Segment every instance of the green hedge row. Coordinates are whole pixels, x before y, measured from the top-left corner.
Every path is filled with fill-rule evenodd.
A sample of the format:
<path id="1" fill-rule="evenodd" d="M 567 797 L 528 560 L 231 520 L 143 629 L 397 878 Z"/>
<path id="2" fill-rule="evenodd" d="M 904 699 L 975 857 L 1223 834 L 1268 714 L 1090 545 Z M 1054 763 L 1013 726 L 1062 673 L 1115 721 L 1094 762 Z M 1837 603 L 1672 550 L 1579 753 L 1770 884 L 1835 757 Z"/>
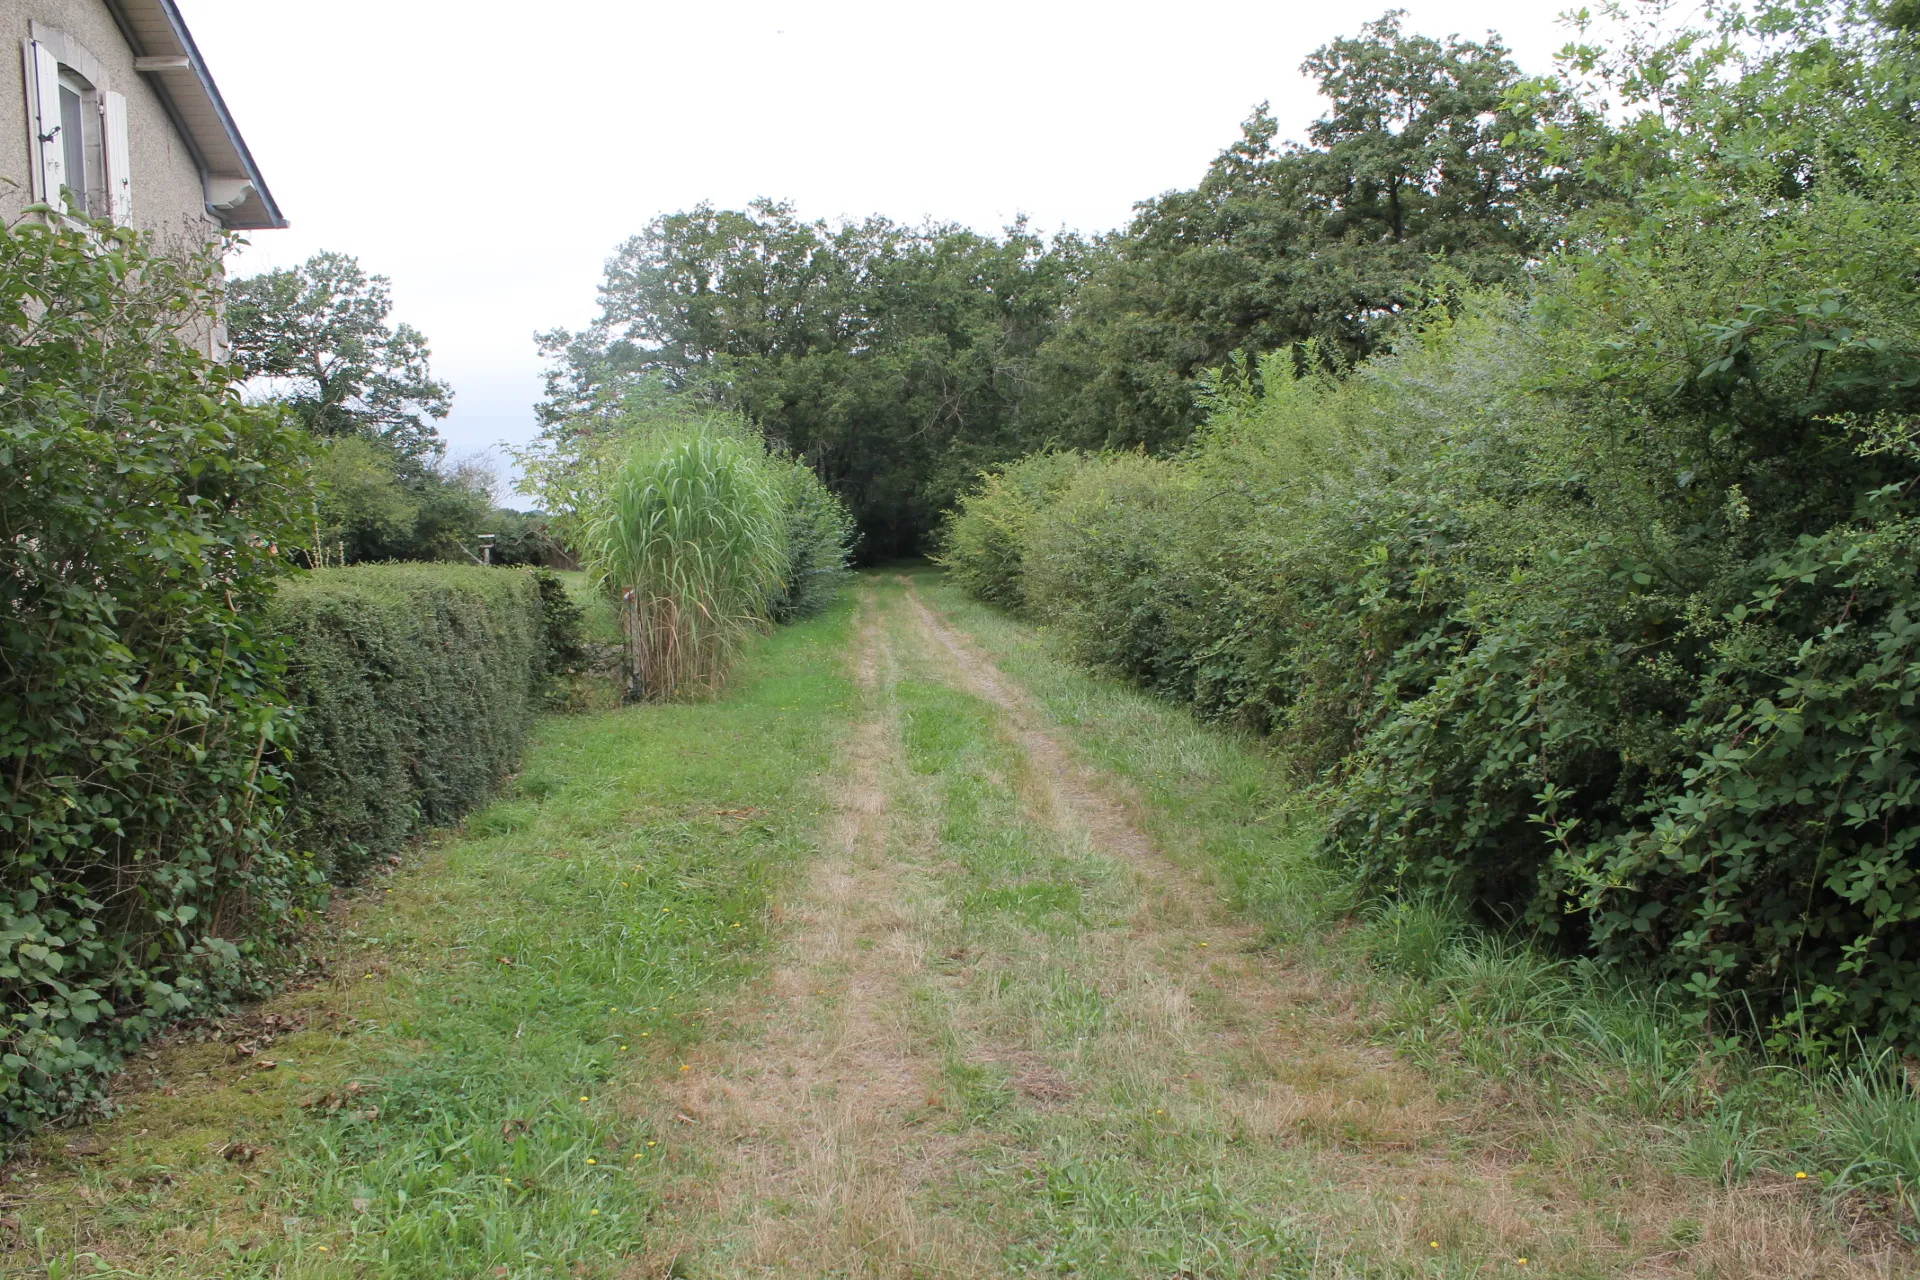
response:
<path id="1" fill-rule="evenodd" d="M 1269 737 L 1331 805 L 1325 850 L 1373 895 L 1442 898 L 1549 947 L 1664 978 L 1715 1028 L 1744 1023 L 1781 1045 L 1920 1049 L 1920 285 L 1900 251 L 1920 238 L 1920 200 L 1903 187 L 1874 197 L 1829 189 L 1789 206 L 1727 198 L 1709 221 L 1650 202 L 1595 221 L 1600 254 L 1569 253 L 1543 268 L 1526 298 L 1471 298 L 1345 378 L 1268 377 L 1255 395 L 1220 389 L 1209 424 L 1181 457 L 1048 455 L 1009 466 L 964 502 L 949 528 L 944 560 L 971 592 L 1042 618 L 1080 659 Z"/>
<path id="2" fill-rule="evenodd" d="M 292 727 L 280 689 L 281 651 L 261 622 L 310 499 L 301 436 L 272 411 L 247 406 L 224 372 L 183 341 L 183 318 L 211 307 L 221 268 L 216 253 L 181 259 L 152 255 L 130 231 L 23 223 L 0 230 L 0 1020 L 0 1132 L 90 1104 L 126 1050 L 163 1022 L 258 991 L 276 925 L 296 907 L 308 872 L 274 836 L 284 782 L 270 760 Z"/>
<path id="3" fill-rule="evenodd" d="M 352 883 L 373 863 L 395 856 L 406 839 L 424 827 L 451 823 L 482 802 L 518 760 L 551 675 L 568 659 L 564 594 L 552 575 L 468 566 L 389 564 L 330 569 L 305 575 L 282 586 L 270 612 L 270 627 L 290 642 L 288 681 L 300 728 L 286 767 L 292 781 L 288 837 L 312 852 L 319 867 L 336 884 Z"/>
<path id="4" fill-rule="evenodd" d="M 160 1027 L 268 991 L 288 932 L 321 876 L 346 882 L 424 823 L 451 821 L 481 799 L 516 758 L 549 677 L 579 661 L 579 617 L 551 575 L 425 565 L 373 567 L 292 577 L 286 549 L 306 537 L 315 498 L 310 440 L 274 409 L 246 404 L 233 367 L 214 364 L 188 344 L 186 319 L 217 307 L 222 268 L 217 246 L 190 258 L 160 254 L 127 230 L 28 221 L 0 228 L 0 1135 L 97 1104 L 127 1051 Z"/>

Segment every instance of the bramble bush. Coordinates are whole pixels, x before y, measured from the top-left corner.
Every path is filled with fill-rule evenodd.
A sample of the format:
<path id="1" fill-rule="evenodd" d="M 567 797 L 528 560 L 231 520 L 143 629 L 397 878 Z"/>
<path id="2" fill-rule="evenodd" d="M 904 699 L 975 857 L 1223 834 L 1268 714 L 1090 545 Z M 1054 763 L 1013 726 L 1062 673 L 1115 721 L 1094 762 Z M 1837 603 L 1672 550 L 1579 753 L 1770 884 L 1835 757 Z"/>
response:
<path id="1" fill-rule="evenodd" d="M 304 437 L 274 412 L 246 407 L 227 371 L 189 344 L 219 278 L 218 254 L 165 258 L 126 230 L 53 227 L 26 220 L 0 230 L 0 762 L 5 788 L 0 807 L 0 1101 L 8 1130 L 88 1104 L 125 1050 L 163 1022 L 259 988 L 276 932 L 301 900 L 309 868 L 274 837 L 285 790 L 276 758 L 289 742 L 293 719 L 281 693 L 282 649 L 263 616 L 311 498 L 302 463 Z"/>
<path id="2" fill-rule="evenodd" d="M 968 589 L 1049 622 L 1078 656 L 1199 708 L 1269 733 L 1304 775 L 1325 780 L 1331 811 L 1325 847 L 1375 893 L 1460 900 L 1489 922 L 1674 983 L 1716 1027 L 1739 1021 L 1783 1044 L 1920 1049 L 1920 774 L 1913 727 L 1920 680 L 1920 288 L 1909 266 L 1920 228 L 1913 131 L 1897 99 L 1912 37 L 1816 4 L 1716 41 L 1588 51 L 1586 67 L 1657 111 L 1563 145 L 1599 195 L 1562 225 L 1562 245 L 1521 295 L 1464 294 L 1402 332 L 1396 351 L 1339 377 L 1269 378 L 1262 395 L 1221 396 L 1196 442 L 1179 458 L 1100 457 L 1054 488 L 1023 483 L 1018 463 L 961 503 L 946 534 L 947 562 Z"/>

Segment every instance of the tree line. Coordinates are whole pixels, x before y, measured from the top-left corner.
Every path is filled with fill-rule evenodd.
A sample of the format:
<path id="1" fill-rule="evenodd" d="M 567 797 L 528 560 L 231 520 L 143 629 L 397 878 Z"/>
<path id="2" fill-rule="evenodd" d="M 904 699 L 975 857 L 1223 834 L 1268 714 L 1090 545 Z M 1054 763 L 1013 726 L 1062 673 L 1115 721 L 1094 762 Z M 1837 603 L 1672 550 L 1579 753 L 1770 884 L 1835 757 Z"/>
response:
<path id="1" fill-rule="evenodd" d="M 943 222 L 904 225 L 880 216 L 836 224 L 802 218 L 791 204 L 763 199 L 737 211 L 703 205 L 657 218 L 608 260 L 595 323 L 540 336 L 551 365 L 541 415 L 550 445 L 612 411 L 633 381 L 649 379 L 741 410 L 775 443 L 810 462 L 855 511 L 869 558 L 926 550 L 944 512 L 983 468 L 1042 447 L 1180 449 L 1203 420 L 1211 370 L 1258 385 L 1262 365 L 1274 360 L 1295 372 L 1347 369 L 1388 345 L 1402 320 L 1440 292 L 1518 282 L 1582 184 L 1554 155 L 1549 132 L 1579 119 L 1587 106 L 1549 81 L 1528 79 L 1500 40 L 1436 39 L 1408 32 L 1398 11 L 1314 52 L 1303 65 L 1329 104 L 1304 141 L 1286 142 L 1263 104 L 1194 186 L 1141 201 L 1129 226 L 1109 235 L 1041 234 L 1022 221 L 995 237 Z"/>
<path id="2" fill-rule="evenodd" d="M 229 357 L 253 398 L 278 406 L 308 437 L 315 489 L 301 551 L 315 565 L 392 561 L 471 560 L 481 535 L 491 535 L 493 564 L 542 564 L 561 554 L 541 517 L 503 507 L 500 477 L 483 459 L 449 459 L 438 425 L 451 412 L 453 387 L 432 373 L 429 340 L 411 324 L 391 321 L 391 281 L 366 271 L 352 255 L 324 250 L 298 265 L 234 279 L 226 287 Z"/>

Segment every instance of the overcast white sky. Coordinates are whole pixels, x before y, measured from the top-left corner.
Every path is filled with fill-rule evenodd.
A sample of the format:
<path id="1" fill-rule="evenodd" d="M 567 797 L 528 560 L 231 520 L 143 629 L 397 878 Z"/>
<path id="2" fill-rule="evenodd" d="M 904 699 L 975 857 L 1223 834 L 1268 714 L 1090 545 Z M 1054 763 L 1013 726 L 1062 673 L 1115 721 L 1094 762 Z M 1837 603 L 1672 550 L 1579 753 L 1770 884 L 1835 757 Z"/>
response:
<path id="1" fill-rule="evenodd" d="M 1023 212 L 1041 229 L 1106 230 L 1126 222 L 1134 201 L 1195 182 L 1258 101 L 1269 100 L 1286 136 L 1302 136 L 1320 105 L 1298 65 L 1311 49 L 1380 15 L 1389 1 L 1162 4 L 1005 0 L 939 5 L 851 0 L 663 4 L 614 0 L 273 0 L 177 0 L 292 229 L 255 234 L 236 271 L 293 265 L 318 249 L 344 250 L 392 281 L 396 316 L 423 329 L 457 398 L 443 430 L 456 456 L 531 436 L 540 383 L 533 331 L 589 321 L 602 264 L 614 245 L 659 214 L 707 200 L 734 207 L 760 195 L 792 199 L 809 218 L 880 213 L 909 222 L 929 215 L 993 232 Z M 1402 0 L 1409 28 L 1429 35 L 1501 33 L 1528 71 L 1550 71 L 1552 52 L 1565 42 L 1560 0 Z"/>

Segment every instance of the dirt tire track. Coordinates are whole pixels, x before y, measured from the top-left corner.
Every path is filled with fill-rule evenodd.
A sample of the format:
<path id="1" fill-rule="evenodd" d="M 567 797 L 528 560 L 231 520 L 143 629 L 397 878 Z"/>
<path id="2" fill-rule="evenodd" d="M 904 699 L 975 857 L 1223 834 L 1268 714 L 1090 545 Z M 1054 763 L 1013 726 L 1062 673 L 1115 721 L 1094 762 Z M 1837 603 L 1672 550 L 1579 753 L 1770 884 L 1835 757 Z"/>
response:
<path id="1" fill-rule="evenodd" d="M 650 1259 L 654 1275 L 692 1264 L 699 1275 L 830 1274 L 855 1278 L 937 1273 L 984 1274 L 983 1244 L 964 1238 L 953 1223 L 919 1216 L 914 1201 L 950 1162 L 959 1139 L 918 1123 L 925 1098 L 936 1090 L 940 1063 L 908 1026 L 910 990 L 924 963 L 913 890 L 906 882 L 917 835 L 894 803 L 904 770 L 894 689 L 898 669 L 891 637 L 870 589 L 859 599 L 852 670 L 861 711 L 846 744 L 846 769 L 821 856 L 781 912 L 785 940 L 758 1008 L 741 1016 L 736 1033 L 691 1059 L 656 1126 L 680 1137 L 693 1122 L 695 1161 L 681 1169 L 670 1194 L 671 1244 Z"/>
<path id="2" fill-rule="evenodd" d="M 1109 785 L 1079 763 L 1058 738 L 1042 727 L 1043 715 L 1023 691 L 1006 679 L 997 666 L 927 605 L 909 579 L 902 578 L 918 631 L 947 654 L 962 686 L 997 706 L 1006 717 L 1014 737 L 1030 763 L 1033 779 L 1041 786 L 1048 818 L 1056 827 L 1075 826 L 1098 848 L 1121 858 L 1149 882 L 1167 905 L 1177 904 L 1193 919 L 1221 915 L 1218 899 L 1204 900 L 1189 876 L 1169 862 L 1109 792 Z M 1228 926 L 1251 940 L 1259 931 L 1234 920 Z"/>
<path id="3" fill-rule="evenodd" d="M 1119 781 L 1080 761 L 1040 706 L 903 578 L 861 586 L 851 667 L 859 705 L 821 854 L 786 904 L 771 977 L 735 1017 L 734 1030 L 692 1057 L 651 1118 L 675 1141 L 658 1249 L 638 1269 L 642 1275 L 912 1277 L 1009 1275 L 1010 1251 L 1033 1241 L 1049 1143 L 1078 1141 L 1096 1162 L 1118 1134 L 1158 1128 L 1244 1162 L 1280 1157 L 1310 1175 L 1300 1193 L 1249 1183 L 1248 1211 L 1308 1224 L 1318 1239 L 1313 1275 L 1428 1273 L 1430 1237 L 1465 1222 L 1479 1256 L 1454 1274 L 1507 1274 L 1498 1254 L 1558 1246 L 1614 1275 L 1891 1277 L 1891 1257 L 1848 1255 L 1801 1209 L 1743 1191 L 1706 1195 L 1644 1167 L 1647 1190 L 1611 1202 L 1633 1220 L 1634 1263 L 1594 1213 L 1581 1218 L 1564 1157 L 1532 1160 L 1529 1145 L 1564 1141 L 1552 1118 L 1512 1107 L 1498 1089 L 1443 1102 L 1432 1079 L 1371 1040 L 1355 983 L 1275 952 L 1263 930 L 1224 901 L 1201 866 L 1184 867 L 1157 845 Z M 1107 920 L 1058 935 L 1006 919 L 980 948 L 951 950 L 974 846 L 941 844 L 952 793 L 908 768 L 902 697 L 926 679 L 989 703 L 1008 767 L 979 764 L 971 786 L 995 787 L 1014 823 L 1096 871 L 1086 883 L 1112 886 Z M 1096 991 L 1113 1013 L 1104 1030 L 1066 1047 L 1038 1029 L 1022 997 L 1059 979 Z M 989 1066 L 1015 1100 L 1001 1120 L 977 1121 L 944 1097 Z M 1688 1251 L 1649 1250 L 1683 1209 L 1706 1239 Z"/>

